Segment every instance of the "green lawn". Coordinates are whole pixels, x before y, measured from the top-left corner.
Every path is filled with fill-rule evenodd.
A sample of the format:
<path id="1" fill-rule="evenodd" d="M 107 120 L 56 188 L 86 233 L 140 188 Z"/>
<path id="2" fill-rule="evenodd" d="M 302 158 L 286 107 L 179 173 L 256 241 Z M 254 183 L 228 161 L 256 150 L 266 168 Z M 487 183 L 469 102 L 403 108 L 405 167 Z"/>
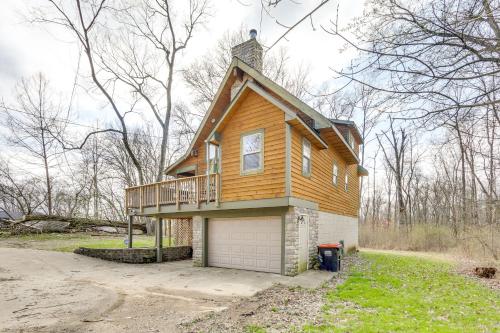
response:
<path id="1" fill-rule="evenodd" d="M 55 248 L 56 251 L 68 252 L 72 252 L 78 247 L 83 247 L 99 249 L 108 248 L 125 248 L 126 246 L 122 238 L 107 239 L 97 238 L 90 238 L 86 239 L 84 238 L 82 239 L 78 239 L 72 244 Z M 133 247 L 155 247 L 155 237 L 136 237 L 133 241 Z M 166 247 L 168 243 L 164 242 L 163 246 Z"/>
<path id="2" fill-rule="evenodd" d="M 32 248 L 46 250 L 51 250 L 65 252 L 72 252 L 78 247 L 101 248 L 126 248 L 124 241 L 126 236 L 122 235 L 118 236 L 109 235 L 94 235 L 82 233 L 69 234 L 61 233 L 50 233 L 46 234 L 35 234 L 11 236 L 5 234 L 0 237 L 0 246 L 13 247 Z M 134 235 L 133 242 L 133 247 L 155 247 L 155 237 L 144 235 Z M 163 246 L 168 248 L 168 238 L 163 238 Z M 176 242 L 172 238 L 172 246 Z"/>
<path id="3" fill-rule="evenodd" d="M 367 253 L 360 254 L 367 264 L 353 268 L 344 284 L 327 293 L 327 303 L 323 309 L 327 325 L 320 327 L 304 327 L 304 332 L 361 332 L 365 333 L 376 332 L 500 332 L 500 294 L 465 277 L 452 273 L 453 267 L 451 263 L 407 256 Z"/>

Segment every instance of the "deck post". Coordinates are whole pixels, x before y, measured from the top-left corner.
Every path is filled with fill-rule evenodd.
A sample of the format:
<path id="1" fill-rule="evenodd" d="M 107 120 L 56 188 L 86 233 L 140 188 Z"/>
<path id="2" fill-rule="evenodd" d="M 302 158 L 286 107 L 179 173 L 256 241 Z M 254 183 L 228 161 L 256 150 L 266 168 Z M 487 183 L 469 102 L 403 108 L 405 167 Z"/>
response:
<path id="1" fill-rule="evenodd" d="M 208 205 L 210 202 L 210 175 L 208 172 L 206 178 L 207 178 L 206 183 L 207 188 L 206 189 L 206 201 Z"/>
<path id="2" fill-rule="evenodd" d="M 179 188 L 179 181 L 177 180 L 175 180 L 175 184 L 176 198 L 176 206 L 178 210 L 180 206 L 180 202 L 179 193 L 180 193 Z"/>
<path id="3" fill-rule="evenodd" d="M 219 207 L 219 193 L 220 195 L 219 186 L 219 175 L 217 172 L 215 175 L 215 198 L 216 206 Z"/>
<path id="4" fill-rule="evenodd" d="M 133 234 L 133 225 L 132 227 L 133 221 L 133 217 L 134 216 L 130 215 L 128 217 L 128 245 L 127 243 L 128 248 L 132 248 Z"/>
<path id="5" fill-rule="evenodd" d="M 139 194 L 140 192 L 139 199 L 139 206 L 141 207 L 139 207 L 141 214 L 143 211 L 143 189 L 145 189 L 141 186 L 139 189 Z"/>
<path id="6" fill-rule="evenodd" d="M 156 206 L 158 213 L 160 209 L 160 185 L 158 182 L 156 185 Z"/>
<path id="7" fill-rule="evenodd" d="M 172 243 L 172 239 L 171 241 L 172 235 L 171 229 L 172 227 L 172 219 L 169 219 L 168 222 L 168 246 L 171 247 Z"/>
<path id="8" fill-rule="evenodd" d="M 160 263 L 162 262 L 162 256 L 163 238 L 163 234 L 162 230 L 163 224 L 163 220 L 160 216 L 160 218 L 157 218 L 156 233 L 156 242 L 157 248 L 156 250 L 157 262 Z"/>
<path id="9" fill-rule="evenodd" d="M 196 205 L 198 209 L 200 206 L 200 190 L 199 181 L 199 177 L 196 177 L 195 179 L 195 183 L 196 201 Z"/>

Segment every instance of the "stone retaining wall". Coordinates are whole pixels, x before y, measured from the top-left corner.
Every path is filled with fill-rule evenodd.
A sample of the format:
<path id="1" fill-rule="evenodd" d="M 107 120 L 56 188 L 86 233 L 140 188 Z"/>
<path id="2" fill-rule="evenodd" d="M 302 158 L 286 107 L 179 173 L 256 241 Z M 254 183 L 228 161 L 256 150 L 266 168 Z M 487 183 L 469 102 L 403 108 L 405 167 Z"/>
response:
<path id="1" fill-rule="evenodd" d="M 130 248 L 118 249 L 96 249 L 81 247 L 74 251 L 74 253 L 116 262 L 131 263 L 135 264 L 150 263 L 156 262 L 156 248 Z M 163 248 L 162 258 L 164 262 L 189 259 L 192 257 L 192 250 L 191 246 L 179 246 L 177 247 L 173 247 Z"/>

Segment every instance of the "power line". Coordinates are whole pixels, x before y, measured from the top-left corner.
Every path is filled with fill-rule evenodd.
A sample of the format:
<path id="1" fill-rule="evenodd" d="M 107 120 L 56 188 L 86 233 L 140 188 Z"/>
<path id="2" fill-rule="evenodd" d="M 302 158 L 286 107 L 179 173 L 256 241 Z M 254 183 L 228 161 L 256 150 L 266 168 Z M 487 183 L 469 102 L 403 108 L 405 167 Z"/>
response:
<path id="1" fill-rule="evenodd" d="M 55 117 L 48 117 L 48 119 L 65 124 L 70 125 L 78 126 L 88 128 L 93 130 L 102 131 L 106 130 L 106 128 L 101 128 L 97 126 L 93 126 L 85 124 L 75 122 Z M 5 106 L 2 106 L 3 109 L 28 115 L 32 115 L 32 114 L 23 110 L 21 110 Z M 130 132 L 130 134 L 135 135 L 153 138 L 160 139 L 163 137 L 159 136 L 151 135 L 147 134 L 134 132 Z"/>
<path id="2" fill-rule="evenodd" d="M 330 0 L 323 0 L 320 4 L 294 24 L 290 27 L 287 27 L 287 29 L 271 46 L 267 48 L 266 52 L 267 52 L 271 49 L 282 39 L 286 37 L 286 35 L 299 25 L 310 16 L 312 20 L 312 15 Z M 279 22 L 276 19 L 276 23 L 282 26 L 285 26 Z"/>

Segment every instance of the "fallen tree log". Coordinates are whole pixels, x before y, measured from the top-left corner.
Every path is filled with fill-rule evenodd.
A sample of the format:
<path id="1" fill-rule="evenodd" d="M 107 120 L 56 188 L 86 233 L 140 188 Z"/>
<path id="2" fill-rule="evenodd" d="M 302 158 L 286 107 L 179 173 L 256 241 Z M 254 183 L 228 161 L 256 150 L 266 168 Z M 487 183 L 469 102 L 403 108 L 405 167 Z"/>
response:
<path id="1" fill-rule="evenodd" d="M 127 230 L 129 224 L 121 221 L 100 220 L 74 217 L 66 217 L 50 215 L 26 215 L 24 219 L 11 224 L 11 231 L 15 234 L 23 233 L 50 232 L 81 232 L 96 231 L 111 232 L 110 230 L 106 231 L 106 228 L 117 228 Z M 147 233 L 146 225 L 143 223 L 134 223 L 132 226 L 133 229 L 142 231 L 143 233 Z"/>

